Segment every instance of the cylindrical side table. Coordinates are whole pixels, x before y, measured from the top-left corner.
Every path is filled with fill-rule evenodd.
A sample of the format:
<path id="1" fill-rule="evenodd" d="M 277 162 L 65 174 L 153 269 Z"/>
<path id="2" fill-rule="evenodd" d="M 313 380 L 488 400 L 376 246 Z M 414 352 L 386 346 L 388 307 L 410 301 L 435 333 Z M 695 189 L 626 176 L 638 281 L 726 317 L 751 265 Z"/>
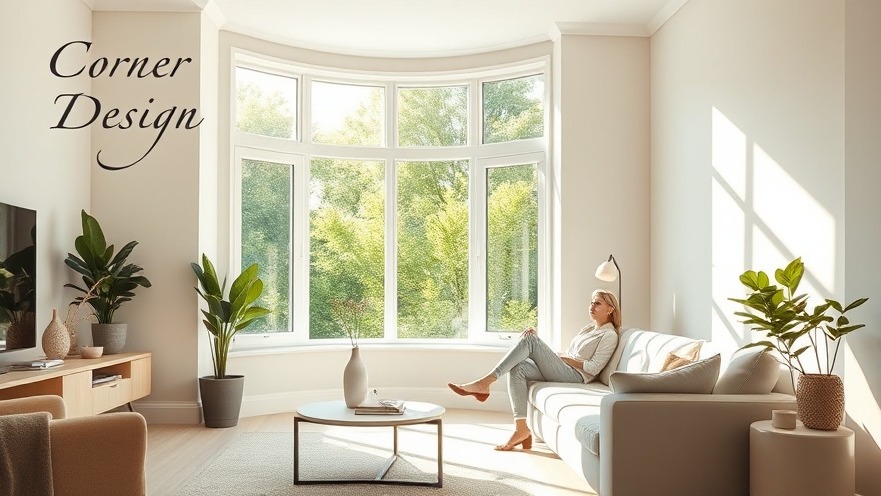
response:
<path id="1" fill-rule="evenodd" d="M 835 432 L 805 428 L 799 420 L 795 429 L 779 429 L 772 426 L 770 420 L 752 422 L 750 429 L 750 496 L 776 496 L 787 495 L 812 496 L 854 496 L 855 487 L 854 432 L 846 427 L 839 427 Z"/>

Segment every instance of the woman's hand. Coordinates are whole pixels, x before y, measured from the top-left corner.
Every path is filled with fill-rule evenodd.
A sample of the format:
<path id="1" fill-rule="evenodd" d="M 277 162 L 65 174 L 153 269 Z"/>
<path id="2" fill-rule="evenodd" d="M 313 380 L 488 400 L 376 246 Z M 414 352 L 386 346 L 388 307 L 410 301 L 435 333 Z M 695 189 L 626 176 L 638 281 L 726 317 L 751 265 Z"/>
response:
<path id="1" fill-rule="evenodd" d="M 583 361 L 567 356 L 561 356 L 561 360 L 568 365 L 576 369 L 582 370 L 583 365 Z"/>
<path id="2" fill-rule="evenodd" d="M 536 330 L 534 327 L 530 327 L 526 329 L 521 333 L 520 338 L 523 338 L 531 334 L 536 334 Z"/>

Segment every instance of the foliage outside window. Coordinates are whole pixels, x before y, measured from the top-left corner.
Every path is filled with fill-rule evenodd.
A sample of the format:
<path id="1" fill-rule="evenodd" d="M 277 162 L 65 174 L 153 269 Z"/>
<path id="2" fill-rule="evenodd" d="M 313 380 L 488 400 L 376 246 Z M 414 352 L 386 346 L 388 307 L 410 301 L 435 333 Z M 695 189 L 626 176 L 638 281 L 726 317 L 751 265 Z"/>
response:
<path id="1" fill-rule="evenodd" d="M 360 326 L 360 339 L 470 339 L 487 331 L 515 332 L 539 322 L 539 180 L 544 163 L 522 161 L 486 166 L 522 152 L 544 153 L 544 73 L 486 81 L 464 78 L 456 83 L 421 84 L 334 79 L 334 83 L 311 79 L 311 75 L 275 76 L 291 82 L 309 106 L 301 116 L 296 108 L 297 95 L 277 90 L 278 81 L 263 84 L 248 68 L 236 67 L 236 117 L 232 144 L 240 149 L 240 250 L 242 267 L 255 262 L 266 268 L 266 290 L 260 304 L 273 310 L 272 319 L 254 325 L 250 332 L 300 335 L 300 340 L 341 340 L 347 337 L 333 313 L 333 301 L 369 301 Z M 252 147 L 280 153 L 295 153 L 306 159 L 299 165 L 247 156 Z M 309 134 L 297 141 L 296 123 L 302 121 Z M 394 108 L 394 122 L 386 122 L 387 108 Z M 483 143 L 493 143 L 494 152 L 483 151 Z M 511 149 L 504 148 L 515 141 L 528 143 Z M 386 97 L 393 94 L 394 107 L 387 107 Z M 472 129 L 471 122 L 483 122 L 481 129 Z M 301 246 L 304 253 L 298 257 L 293 248 Z M 396 139 L 384 138 L 391 129 Z M 285 138 L 283 143 L 266 138 Z"/>

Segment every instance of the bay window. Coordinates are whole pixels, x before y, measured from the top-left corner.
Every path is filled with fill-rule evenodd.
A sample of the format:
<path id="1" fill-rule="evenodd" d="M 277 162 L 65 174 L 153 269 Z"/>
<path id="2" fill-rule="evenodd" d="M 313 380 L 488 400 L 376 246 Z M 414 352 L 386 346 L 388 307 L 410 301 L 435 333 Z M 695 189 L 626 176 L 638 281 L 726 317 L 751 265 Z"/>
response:
<path id="1" fill-rule="evenodd" d="M 241 335 L 237 346 L 341 342 L 346 336 L 335 321 L 331 306 L 338 300 L 366 301 L 361 341 L 447 343 L 492 340 L 543 322 L 546 302 L 547 216 L 545 191 L 547 118 L 546 59 L 511 68 L 450 74 L 356 74 L 304 68 L 240 53 L 235 56 L 233 110 L 230 133 L 233 151 L 231 251 L 236 268 L 259 262 L 266 289 L 260 303 L 274 312 Z"/>

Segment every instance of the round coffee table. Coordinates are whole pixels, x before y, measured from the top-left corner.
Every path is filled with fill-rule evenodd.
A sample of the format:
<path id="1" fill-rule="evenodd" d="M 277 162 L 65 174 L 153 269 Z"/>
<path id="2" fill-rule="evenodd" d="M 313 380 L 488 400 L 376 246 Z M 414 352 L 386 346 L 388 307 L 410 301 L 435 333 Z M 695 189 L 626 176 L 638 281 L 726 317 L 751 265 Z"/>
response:
<path id="1" fill-rule="evenodd" d="M 443 475 L 442 444 L 442 415 L 446 412 L 443 407 L 429 403 L 406 401 L 403 414 L 371 414 L 363 415 L 355 414 L 353 409 L 348 408 L 342 400 L 306 404 L 297 408 L 294 420 L 294 485 L 304 484 L 363 483 L 409 485 L 442 487 Z M 299 476 L 299 422 L 305 422 L 325 425 L 355 427 L 393 427 L 393 452 L 374 479 L 317 479 L 301 480 Z M 385 476 L 398 457 L 398 427 L 418 424 L 435 424 L 437 429 L 437 481 L 417 481 L 384 479 Z"/>

